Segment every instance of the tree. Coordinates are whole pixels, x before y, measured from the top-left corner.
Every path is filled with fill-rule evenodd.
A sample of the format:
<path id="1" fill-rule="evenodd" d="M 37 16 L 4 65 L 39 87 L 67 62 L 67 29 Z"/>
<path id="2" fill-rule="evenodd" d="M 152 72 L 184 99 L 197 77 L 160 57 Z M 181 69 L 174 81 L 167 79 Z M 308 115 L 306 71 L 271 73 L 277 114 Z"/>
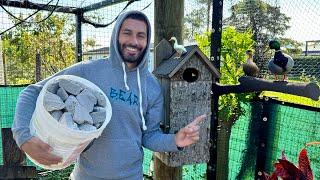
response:
<path id="1" fill-rule="evenodd" d="M 196 0 L 195 3 L 200 6 L 198 6 L 198 8 L 193 9 L 184 19 L 184 35 L 183 39 L 192 40 L 196 34 L 201 34 L 205 32 L 210 30 L 211 20 L 211 14 L 212 0 Z"/>
<path id="2" fill-rule="evenodd" d="M 233 27 L 228 27 L 222 30 L 221 64 L 221 74 L 220 83 L 225 84 L 234 85 L 238 83 L 238 78 L 244 74 L 241 66 L 246 60 L 246 56 L 245 51 L 252 48 L 254 43 L 252 39 L 252 32 L 248 30 L 244 32 L 239 32 Z M 217 175 L 217 179 L 226 179 L 228 172 L 228 156 L 229 142 L 231 131 L 232 126 L 235 122 L 244 112 L 243 108 L 241 107 L 241 103 L 248 102 L 253 96 L 252 94 L 244 93 L 242 94 L 234 94 L 222 95 L 219 99 L 218 126 L 222 128 L 218 132 L 217 146 L 218 158 Z M 210 40 L 211 32 L 206 32 L 203 34 L 195 36 L 196 41 L 201 50 L 208 55 L 210 51 Z"/>
<path id="3" fill-rule="evenodd" d="M 260 63 L 260 69 L 265 62 L 263 61 L 264 53 L 266 50 L 268 45 L 268 41 L 273 38 L 284 35 L 285 31 L 290 27 L 288 24 L 290 20 L 290 17 L 288 17 L 284 14 L 280 12 L 280 8 L 271 5 L 261 0 L 245 0 L 239 2 L 231 7 L 231 16 L 224 20 L 224 25 L 228 25 L 236 27 L 237 31 L 243 32 L 248 29 L 252 29 L 253 35 L 253 40 L 256 42 L 254 47 L 256 55 L 255 57 L 259 58 Z"/>
<path id="4" fill-rule="evenodd" d="M 62 15 L 52 15 L 46 21 L 41 21 L 44 17 L 40 12 L 30 19 L 29 22 L 40 22 L 38 23 L 23 23 L 11 31 L 2 36 L 3 44 L 3 51 L 6 61 L 7 80 L 8 84 L 25 84 L 34 82 L 36 53 L 40 53 L 42 61 L 42 66 L 45 71 L 43 74 L 44 77 L 52 74 L 74 63 L 75 61 L 75 45 L 72 39 L 75 32 L 75 26 L 71 24 L 68 16 Z M 11 18 L 13 24 L 17 23 L 19 20 Z M 24 19 L 23 18 L 20 14 L 20 19 Z"/>
<path id="5" fill-rule="evenodd" d="M 184 30 L 183 39 L 185 39 L 192 40 L 195 35 L 198 34 L 202 34 L 203 30 L 204 23 L 203 18 L 205 15 L 204 8 L 199 8 L 201 9 L 196 9 L 194 10 L 184 18 Z"/>

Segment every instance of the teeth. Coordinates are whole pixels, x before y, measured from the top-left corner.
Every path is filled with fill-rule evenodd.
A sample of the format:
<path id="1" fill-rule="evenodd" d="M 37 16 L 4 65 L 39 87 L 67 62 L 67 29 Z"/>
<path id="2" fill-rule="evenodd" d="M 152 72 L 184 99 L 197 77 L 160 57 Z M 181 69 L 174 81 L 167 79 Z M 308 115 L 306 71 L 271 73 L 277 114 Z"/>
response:
<path id="1" fill-rule="evenodd" d="M 137 51 L 137 49 L 135 48 L 127 47 L 126 49 L 130 51 Z"/>

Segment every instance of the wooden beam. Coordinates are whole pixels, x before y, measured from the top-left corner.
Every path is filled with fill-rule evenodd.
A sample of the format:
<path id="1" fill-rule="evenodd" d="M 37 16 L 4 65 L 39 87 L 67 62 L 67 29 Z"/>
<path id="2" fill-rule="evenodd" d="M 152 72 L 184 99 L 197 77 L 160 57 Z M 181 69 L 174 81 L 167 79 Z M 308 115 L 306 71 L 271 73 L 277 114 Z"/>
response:
<path id="1" fill-rule="evenodd" d="M 258 78 L 245 76 L 243 76 L 238 79 L 240 80 L 237 80 L 241 83 L 237 85 L 224 85 L 217 83 L 215 83 L 213 89 L 217 90 L 213 93 L 218 93 L 219 95 L 233 93 L 259 92 L 262 91 L 271 91 L 278 92 L 295 95 L 306 97 L 316 101 L 319 100 L 320 92 L 319 86 L 315 83 L 291 83 L 284 81 L 274 81 L 266 80 Z"/>
<path id="2" fill-rule="evenodd" d="M 170 167 L 166 165 L 160 160 L 155 156 L 157 155 L 153 155 L 153 158 L 158 160 L 154 161 L 154 168 L 155 170 L 153 179 L 156 180 L 181 180 L 182 178 L 182 168 L 180 167 Z"/>
<path id="3" fill-rule="evenodd" d="M 168 39 L 173 36 L 175 36 L 180 44 L 182 44 L 182 30 L 183 26 L 184 6 L 184 0 L 154 0 L 154 25 L 155 31 L 154 44 L 158 44 L 162 39 Z M 154 160 L 154 175 L 155 175 L 154 179 L 159 180 L 178 180 L 182 179 L 182 167 L 175 168 L 167 166 L 159 159 L 153 154 Z M 159 59 L 155 60 L 155 66 L 159 65 L 163 59 Z M 170 51 L 166 53 L 171 53 Z"/>

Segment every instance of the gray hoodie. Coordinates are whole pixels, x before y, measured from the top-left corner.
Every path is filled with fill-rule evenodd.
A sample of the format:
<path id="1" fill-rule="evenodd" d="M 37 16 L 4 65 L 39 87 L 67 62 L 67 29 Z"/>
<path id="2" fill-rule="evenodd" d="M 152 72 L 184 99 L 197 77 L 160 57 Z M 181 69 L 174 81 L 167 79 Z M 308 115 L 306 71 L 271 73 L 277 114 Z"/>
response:
<path id="1" fill-rule="evenodd" d="M 173 134 L 163 134 L 159 126 L 163 116 L 163 97 L 160 85 L 157 80 L 147 69 L 147 64 L 149 56 L 150 40 L 151 31 L 150 24 L 146 16 L 142 13 L 138 11 L 131 11 L 120 15 L 114 27 L 111 39 L 110 48 L 110 54 L 109 58 L 78 63 L 61 71 L 49 78 L 38 83 L 28 86 L 20 95 L 17 103 L 16 112 L 12 129 L 14 137 L 19 147 L 32 137 L 29 131 L 29 124 L 36 104 L 36 100 L 44 84 L 51 78 L 58 75 L 66 74 L 75 75 L 86 79 L 94 83 L 106 94 L 110 101 L 112 106 L 112 117 L 109 123 L 100 137 L 94 140 L 82 153 L 78 159 L 73 174 L 75 178 L 82 179 L 142 179 L 143 171 L 142 172 L 143 151 L 142 146 L 154 151 L 162 152 L 169 151 L 178 151 Z M 148 37 L 147 50 L 142 60 L 136 68 L 129 70 L 123 61 L 118 50 L 118 35 L 121 25 L 127 16 L 132 13 L 140 13 L 145 17 L 148 23 Z"/>

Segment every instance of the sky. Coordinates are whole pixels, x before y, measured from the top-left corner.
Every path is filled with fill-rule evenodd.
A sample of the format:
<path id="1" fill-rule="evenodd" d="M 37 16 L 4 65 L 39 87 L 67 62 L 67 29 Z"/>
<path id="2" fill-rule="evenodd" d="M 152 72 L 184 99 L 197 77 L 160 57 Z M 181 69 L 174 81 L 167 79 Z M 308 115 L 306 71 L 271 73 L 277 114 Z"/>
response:
<path id="1" fill-rule="evenodd" d="M 286 37 L 302 42 L 313 40 L 320 40 L 320 0 L 263 0 L 271 5 L 280 7 L 281 12 L 292 18 L 291 19 L 289 25 L 290 29 L 286 31 L 285 36 Z M 97 48 L 100 47 L 108 46 L 111 35 L 113 24 L 106 28 L 95 28 L 90 25 L 84 25 L 82 33 L 83 35 L 83 41 L 88 38 L 95 39 L 98 45 Z M 126 4 L 126 2 L 118 4 L 100 9 L 102 10 L 92 12 L 86 15 L 97 15 L 104 18 L 101 23 L 105 24 L 111 22 L 120 12 Z M 152 4 L 142 12 L 147 14 L 153 27 L 154 11 L 154 4 L 153 0 L 142 0 L 132 3 L 128 9 L 142 10 L 150 3 Z M 60 0 L 58 5 L 67 6 L 71 6 L 82 7 L 101 1 L 103 0 Z M 0 8 L 0 32 L 12 25 L 12 24 L 8 19 L 8 15 Z M 231 5 L 242 0 L 224 0 L 224 12 L 223 16 L 226 17 L 230 14 L 229 9 Z M 194 2 L 194 0 L 185 0 L 185 15 L 189 13 L 195 7 L 199 7 Z M 8 8 L 11 12 L 26 14 L 33 12 L 24 9 Z M 50 1 L 48 0 L 30 0 L 30 1 L 44 4 Z M 54 4 L 58 1 L 53 0 L 52 4 Z"/>

